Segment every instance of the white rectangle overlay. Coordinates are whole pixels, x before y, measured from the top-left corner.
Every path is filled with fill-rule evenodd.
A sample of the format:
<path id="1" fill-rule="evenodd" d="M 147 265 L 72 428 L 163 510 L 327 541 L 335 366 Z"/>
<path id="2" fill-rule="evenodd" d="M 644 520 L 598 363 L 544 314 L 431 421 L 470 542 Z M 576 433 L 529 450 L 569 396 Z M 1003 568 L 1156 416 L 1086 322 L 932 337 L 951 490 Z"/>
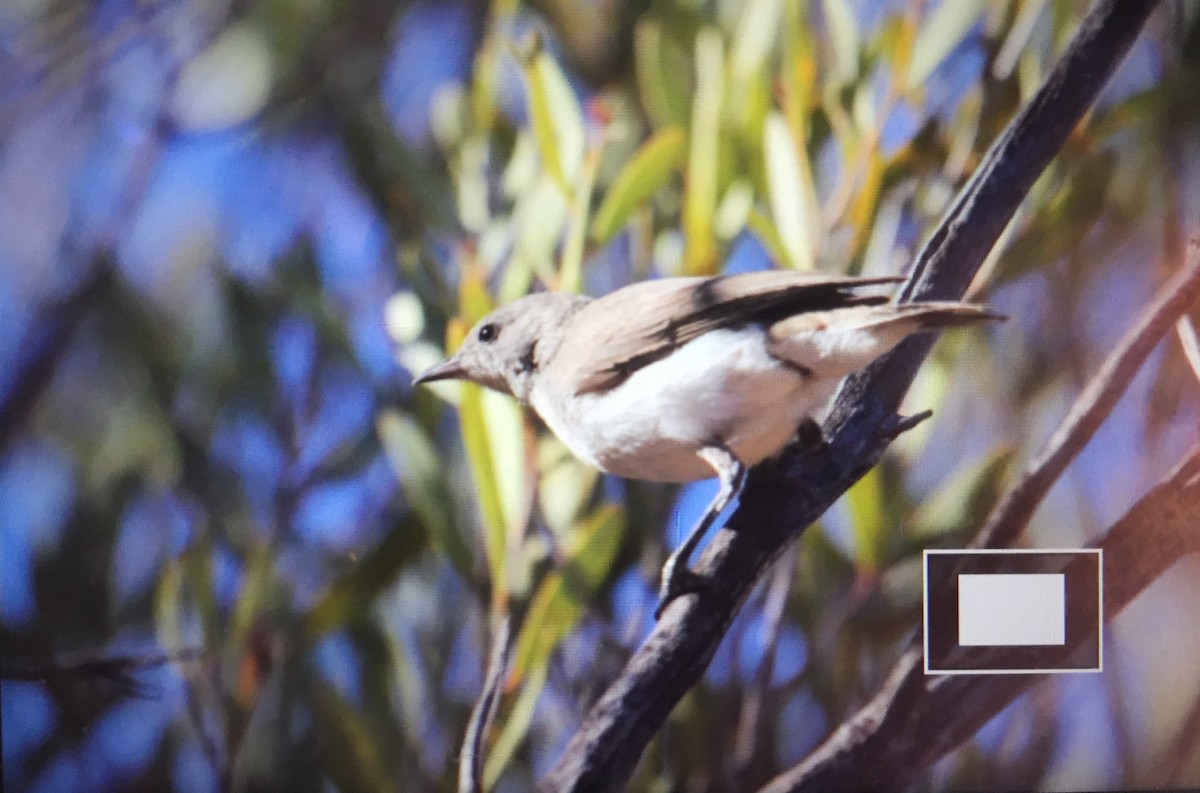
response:
<path id="1" fill-rule="evenodd" d="M 1065 574 L 959 574 L 959 646 L 1060 646 L 1065 644 Z"/>

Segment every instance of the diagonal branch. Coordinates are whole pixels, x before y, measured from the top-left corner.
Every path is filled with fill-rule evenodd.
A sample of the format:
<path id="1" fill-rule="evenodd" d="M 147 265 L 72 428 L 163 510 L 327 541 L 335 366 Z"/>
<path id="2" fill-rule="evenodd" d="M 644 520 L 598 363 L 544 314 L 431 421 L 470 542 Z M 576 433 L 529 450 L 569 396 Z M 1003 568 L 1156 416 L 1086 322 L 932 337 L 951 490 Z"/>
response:
<path id="1" fill-rule="evenodd" d="M 698 568 L 728 596 L 685 597 L 673 606 L 592 709 L 541 787 L 549 791 L 618 791 L 632 773 L 644 749 L 674 707 L 699 679 L 746 596 L 770 563 L 879 459 L 896 424 L 895 411 L 933 341 L 916 337 L 844 385 L 824 430 L 829 445 L 807 457 L 794 450 L 752 471 L 738 509 L 713 539 Z M 961 295 L 1029 189 L 1084 114 L 1136 37 L 1155 4 L 1152 0 L 1101 0 L 1090 14 L 1042 88 L 996 142 L 923 251 L 903 299 L 952 299 Z"/>
<path id="2" fill-rule="evenodd" d="M 1122 338 L 1081 393 L 1060 426 L 1048 441 L 1042 453 L 1030 465 L 1028 472 L 997 505 L 972 545 L 981 548 L 1009 547 L 1029 521 L 1042 499 L 1107 418 L 1151 352 L 1188 310 L 1200 302 L 1200 234 L 1189 247 L 1187 265 L 1160 290 L 1158 294 L 1144 310 L 1142 317 Z"/>
<path id="3" fill-rule="evenodd" d="M 68 349 L 70 340 L 85 315 L 111 280 L 112 267 L 105 254 L 98 254 L 92 264 L 90 272 L 73 292 L 44 310 L 28 331 L 23 357 L 10 375 L 12 384 L 0 397 L 0 450 L 6 448 L 26 422 L 38 400 L 52 380 Z"/>

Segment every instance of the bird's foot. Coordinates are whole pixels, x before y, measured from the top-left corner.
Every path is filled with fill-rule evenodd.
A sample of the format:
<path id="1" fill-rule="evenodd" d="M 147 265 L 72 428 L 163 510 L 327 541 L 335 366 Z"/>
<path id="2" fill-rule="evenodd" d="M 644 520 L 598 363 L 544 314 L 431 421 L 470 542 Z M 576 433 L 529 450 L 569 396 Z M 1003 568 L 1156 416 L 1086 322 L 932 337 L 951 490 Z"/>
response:
<path id="1" fill-rule="evenodd" d="M 719 476 L 721 488 L 685 540 L 669 557 L 663 567 L 659 604 L 655 612 L 655 620 L 659 619 L 669 604 L 682 595 L 699 592 L 717 593 L 721 589 L 713 580 L 697 574 L 688 568 L 688 562 L 712 524 L 744 485 L 747 468 L 721 441 L 716 441 L 699 449 L 697 454 L 708 463 Z"/>
<path id="2" fill-rule="evenodd" d="M 799 425 L 796 432 L 796 444 L 800 452 L 805 455 L 811 455 L 821 451 L 828 446 L 821 427 L 813 418 L 806 416 Z"/>
<path id="3" fill-rule="evenodd" d="M 684 595 L 696 593 L 712 593 L 718 590 L 717 584 L 710 578 L 694 572 L 674 554 L 664 564 L 658 604 L 654 613 L 655 621 L 659 620 L 667 607 L 676 599 Z"/>

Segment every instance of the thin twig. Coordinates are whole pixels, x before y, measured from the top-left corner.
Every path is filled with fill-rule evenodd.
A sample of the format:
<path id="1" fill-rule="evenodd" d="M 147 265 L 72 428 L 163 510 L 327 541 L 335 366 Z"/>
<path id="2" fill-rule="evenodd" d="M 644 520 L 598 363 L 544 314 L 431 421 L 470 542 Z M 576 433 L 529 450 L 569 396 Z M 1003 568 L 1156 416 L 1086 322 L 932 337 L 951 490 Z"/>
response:
<path id="1" fill-rule="evenodd" d="M 141 654 L 90 656 L 69 660 L 53 659 L 7 663 L 0 670 L 0 676 L 7 680 L 32 681 L 51 683 L 71 679 L 108 681 L 123 696 L 146 698 L 152 693 L 135 678 L 135 674 L 146 670 L 174 664 L 185 664 L 203 661 L 207 654 L 203 648 L 185 648 L 177 651 L 163 651 Z"/>
<path id="2" fill-rule="evenodd" d="M 184 676 L 184 698 L 186 710 L 195 730 L 201 750 L 210 767 L 215 772 L 228 767 L 229 763 L 222 756 L 222 751 L 227 748 L 219 743 L 205 717 L 205 708 L 199 688 L 201 684 L 211 685 L 213 677 L 217 671 L 218 664 L 209 662 L 200 670 L 201 674 Z M 217 788 L 222 793 L 229 790 L 229 778 L 223 774 Z M 207 691 L 210 700 L 216 699 L 211 691 Z"/>
<path id="3" fill-rule="evenodd" d="M 1200 380 L 1200 343 L 1195 326 L 1189 317 L 1183 316 L 1176 322 L 1176 328 L 1184 355 L 1197 379 Z"/>
<path id="4" fill-rule="evenodd" d="M 764 648 L 763 656 L 751 685 L 745 694 L 738 722 L 730 772 L 733 789 L 745 789 L 756 780 L 747 778 L 758 765 L 758 760 L 768 742 L 764 733 L 769 698 L 775 673 L 779 639 L 787 604 L 794 582 L 796 570 L 796 546 L 792 545 L 777 562 L 767 587 L 762 610 L 763 632 L 761 643 Z"/>
<path id="5" fill-rule="evenodd" d="M 1058 429 L 1047 442 L 1042 452 L 1031 464 L 1021 479 L 996 506 L 972 546 L 978 548 L 1009 547 L 1028 522 L 1041 501 L 1071 461 L 1087 444 L 1111 412 L 1153 350 L 1181 316 L 1200 301 L 1200 235 L 1190 244 L 1186 266 L 1161 288 L 1136 325 L 1125 334 L 1077 399 Z"/>
<path id="6" fill-rule="evenodd" d="M 506 613 L 498 618 L 492 639 L 492 645 L 483 689 L 473 709 L 466 729 L 459 769 L 458 790 L 462 793 L 483 793 L 484 750 L 487 734 L 499 703 L 501 689 L 511 650 L 512 614 Z"/>

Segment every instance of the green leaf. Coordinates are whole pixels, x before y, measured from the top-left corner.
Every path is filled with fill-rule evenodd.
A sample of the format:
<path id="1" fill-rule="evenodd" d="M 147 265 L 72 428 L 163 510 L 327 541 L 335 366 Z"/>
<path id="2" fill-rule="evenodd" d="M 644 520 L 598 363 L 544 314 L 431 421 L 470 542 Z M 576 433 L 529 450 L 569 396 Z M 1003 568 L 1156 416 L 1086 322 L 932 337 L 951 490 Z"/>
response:
<path id="1" fill-rule="evenodd" d="M 408 735 L 420 735 L 428 725 L 429 713 L 438 706 L 434 705 L 435 694 L 441 694 L 428 678 L 428 674 L 437 674 L 437 669 L 427 669 L 422 653 L 423 649 L 420 642 L 413 642 L 406 628 L 399 625 L 399 621 L 390 616 L 383 616 L 390 610 L 403 609 L 401 587 L 395 587 L 390 594 L 390 602 L 382 605 L 380 611 L 386 652 L 388 677 L 393 693 L 391 697 L 404 733 Z"/>
<path id="2" fill-rule="evenodd" d="M 739 78 L 747 78 L 760 73 L 775 47 L 782 24 L 783 0 L 748 0 L 743 9 L 739 19 L 733 44 L 731 60 L 734 74 Z"/>
<path id="3" fill-rule="evenodd" d="M 1020 55 L 1023 51 L 1037 48 L 1030 45 L 1030 38 L 1036 27 L 1038 19 L 1046 5 L 1046 0 L 1027 0 L 1019 4 L 1019 8 L 1003 42 L 994 56 L 991 68 L 992 77 L 999 82 L 1009 79 Z"/>
<path id="4" fill-rule="evenodd" d="M 923 85 L 933 72 L 954 48 L 958 46 L 978 20 L 986 6 L 986 0 L 944 0 L 923 24 L 917 37 L 905 79 L 906 90 L 913 90 Z"/>
<path id="5" fill-rule="evenodd" d="M 780 50 L 778 44 L 784 25 L 782 0 L 750 0 L 743 9 L 735 31 L 730 59 L 731 85 L 728 100 L 728 114 L 733 124 L 753 147 L 761 138 L 761 125 L 766 114 L 772 106 L 772 86 L 775 74 L 769 59 Z"/>
<path id="6" fill-rule="evenodd" d="M 154 612 L 157 638 L 161 647 L 185 647 L 185 634 L 182 616 L 184 612 L 184 600 L 186 580 L 184 562 L 171 560 L 163 566 L 154 595 Z"/>
<path id="7" fill-rule="evenodd" d="M 771 113 L 764 124 L 764 153 L 771 210 L 776 231 L 788 264 L 798 270 L 812 270 L 815 264 L 813 227 L 817 218 L 817 209 L 808 196 L 813 190 L 810 176 L 801 159 L 796 141 L 787 122 L 780 113 Z"/>
<path id="8" fill-rule="evenodd" d="M 605 244 L 622 229 L 633 211 L 654 196 L 683 164 L 687 151 L 687 135 L 681 127 L 671 126 L 658 132 L 643 144 L 618 175 L 605 195 L 592 223 L 591 236 L 599 244 Z"/>
<path id="9" fill-rule="evenodd" d="M 564 444 L 555 437 L 547 435 L 539 441 L 537 469 L 543 473 L 538 490 L 539 506 L 547 524 L 559 539 L 567 536 L 570 529 L 594 491 L 600 475 L 598 470 L 581 462 L 573 456 Z"/>
<path id="10" fill-rule="evenodd" d="M 886 494 L 881 466 L 875 466 L 847 492 L 846 496 L 852 523 L 856 560 L 859 567 L 871 571 L 878 570 L 886 548 L 886 543 L 891 524 L 885 502 Z"/>
<path id="11" fill-rule="evenodd" d="M 585 244 L 588 230 L 591 201 L 600 164 L 604 144 L 600 144 L 586 152 L 578 181 L 577 189 L 573 195 L 565 237 L 562 247 L 558 276 L 557 289 L 579 293 L 583 290 L 583 279 L 582 274 Z"/>
<path id="12" fill-rule="evenodd" d="M 685 80 L 688 72 L 686 55 L 671 38 L 664 35 L 661 23 L 652 19 L 644 19 L 636 27 L 634 38 L 635 65 L 639 96 L 643 106 L 656 127 L 675 125 L 682 126 L 688 124 L 689 110 L 686 98 L 693 92 Z"/>
<path id="13" fill-rule="evenodd" d="M 854 88 L 851 106 L 851 117 L 859 134 L 863 137 L 867 137 L 875 131 L 878 121 L 876 117 L 876 102 L 873 75 L 869 75 Z"/>
<path id="14" fill-rule="evenodd" d="M 460 284 L 459 293 L 459 313 L 468 328 L 488 314 L 495 306 L 484 277 L 475 269 L 464 276 Z M 462 336 L 448 339 L 448 348 L 455 349 L 462 341 Z"/>
<path id="15" fill-rule="evenodd" d="M 514 398 L 485 388 L 482 393 L 482 403 L 489 443 L 496 467 L 495 474 L 505 526 L 515 530 L 523 526 L 527 503 L 528 489 L 526 479 L 525 423 L 523 410 Z"/>
<path id="16" fill-rule="evenodd" d="M 516 268 L 521 268 L 518 285 L 527 285 L 531 279 L 529 275 L 536 273 L 545 281 L 550 281 L 554 275 L 554 255 L 570 216 L 570 206 L 565 195 L 548 175 L 543 174 L 528 191 L 520 196 L 514 209 L 514 231 L 513 254 L 509 266 L 510 274 Z M 512 288 L 506 279 L 504 296 L 506 300 L 521 296 Z"/>
<path id="17" fill-rule="evenodd" d="M 377 417 L 376 428 L 382 447 L 398 477 L 403 494 L 436 548 L 444 554 L 461 574 L 469 576 L 474 565 L 473 555 L 458 530 L 452 507 L 454 503 L 445 479 L 445 469 L 439 453 L 421 427 L 412 417 L 395 410 L 384 410 Z M 391 539 L 390 535 L 379 548 L 386 553 Z M 316 618 L 320 624 L 328 623 L 328 617 Z"/>
<path id="18" fill-rule="evenodd" d="M 1093 232 L 1101 219 L 1107 215 L 1112 219 L 1118 211 L 1109 200 L 1112 182 L 1117 170 L 1118 154 L 1111 150 L 1103 150 L 1079 162 L 1068 162 L 1060 188 L 1053 197 L 1010 242 L 991 281 L 993 286 L 1018 278 L 1080 250 L 1085 237 Z"/>
<path id="19" fill-rule="evenodd" d="M 206 646 L 216 645 L 224 626 L 222 610 L 217 597 L 215 584 L 213 545 L 211 535 L 188 550 L 180 561 L 183 570 L 184 582 L 179 594 L 190 597 L 191 606 L 196 609 L 202 623 Z"/>
<path id="20" fill-rule="evenodd" d="M 537 703 L 548 676 L 548 666 L 543 665 L 531 671 L 522 684 L 520 691 L 484 764 L 484 788 L 488 790 L 493 788 L 519 748 L 533 722 Z"/>
<path id="21" fill-rule="evenodd" d="M 565 195 L 573 195 L 576 178 L 583 160 L 585 141 L 583 116 L 574 91 L 554 59 L 536 42 L 532 51 L 523 60 L 523 69 L 526 80 L 530 116 L 538 149 L 544 165 Z"/>
<path id="22" fill-rule="evenodd" d="M 488 565 L 492 581 L 493 598 L 503 598 L 508 594 L 507 565 L 507 525 L 497 470 L 497 461 L 490 437 L 487 413 L 484 406 L 484 389 L 472 383 L 464 383 L 459 410 L 462 435 L 483 521 Z"/>
<path id="23" fill-rule="evenodd" d="M 774 223 L 768 216 L 758 209 L 752 209 L 747 218 L 746 224 L 768 251 L 772 260 L 776 262 L 788 262 L 788 256 Z"/>
<path id="24" fill-rule="evenodd" d="M 103 492 L 110 489 L 124 476 L 136 474 L 157 482 L 177 482 L 182 471 L 181 453 L 170 419 L 163 412 L 159 403 L 139 394 L 122 400 L 114 406 L 107 416 L 103 427 L 98 433 L 93 452 L 87 462 L 84 476 L 87 490 L 91 492 Z"/>
<path id="25" fill-rule="evenodd" d="M 258 617 L 266 607 L 269 597 L 277 582 L 274 573 L 274 553 L 264 542 L 253 550 L 246 561 L 246 570 L 242 577 L 243 584 L 239 592 L 228 624 L 226 648 L 228 653 L 225 659 L 227 673 L 232 675 L 245 650 Z"/>
<path id="26" fill-rule="evenodd" d="M 586 602 L 606 576 L 619 547 L 625 526 L 625 515 L 623 509 L 613 504 L 604 504 L 574 529 L 569 547 L 565 549 L 566 558 L 564 567 L 545 576 L 532 600 L 517 641 L 512 674 L 517 679 L 548 663 L 550 655 L 558 645 L 574 628 L 583 611 Z"/>
<path id="27" fill-rule="evenodd" d="M 946 404 L 946 397 L 952 385 L 952 368 L 947 359 L 938 354 L 930 357 L 918 371 L 906 399 L 906 404 L 914 406 L 914 412 L 927 408 L 934 408 Z M 904 464 L 912 466 L 934 437 L 937 421 L 927 420 L 898 436 L 888 449 Z M 967 333 L 962 332 L 955 334 L 944 334 L 939 343 L 942 349 L 961 340 Z"/>
<path id="28" fill-rule="evenodd" d="M 170 102 L 174 123 L 187 132 L 213 132 L 249 122 L 260 113 L 270 98 L 274 78 L 273 53 L 264 33 L 255 23 L 244 21 L 225 27 L 207 48 L 186 62 L 175 78 L 173 95 Z"/>
<path id="29" fill-rule="evenodd" d="M 488 199 L 489 141 L 481 135 L 472 135 L 465 140 L 458 150 L 453 173 L 458 218 L 464 229 L 472 235 L 481 235 L 489 223 L 491 214 Z"/>
<path id="30" fill-rule="evenodd" d="M 797 560 L 798 574 L 796 580 L 797 593 L 807 606 L 803 613 L 809 626 L 814 624 L 826 608 L 829 595 L 848 584 L 857 573 L 838 545 L 833 542 L 822 524 L 818 523 L 800 537 L 801 546 Z"/>
<path id="31" fill-rule="evenodd" d="M 375 597 L 393 583 L 401 570 L 418 557 L 426 542 L 427 536 L 421 521 L 409 516 L 392 527 L 382 541 L 362 558 L 349 573 L 336 581 L 321 597 L 303 619 L 303 635 L 308 643 L 314 643 L 330 631 L 368 614 Z M 464 574 L 468 569 L 458 568 Z"/>
<path id="32" fill-rule="evenodd" d="M 823 8 L 828 31 L 833 48 L 835 72 L 839 84 L 850 83 L 857 75 L 858 69 L 859 36 L 854 13 L 845 0 L 823 0 Z"/>
<path id="33" fill-rule="evenodd" d="M 341 793 L 384 793 L 401 790 L 394 769 L 387 759 L 395 747 L 390 747 L 385 751 L 379 744 L 377 736 L 378 732 L 366 717 L 329 685 L 320 680 L 313 680 L 308 691 L 308 700 L 314 716 L 312 723 L 317 733 L 316 744 L 321 755 L 321 765 Z"/>
<path id="34" fill-rule="evenodd" d="M 715 216 L 714 228 L 718 238 L 724 241 L 733 240 L 746 226 L 754 204 L 754 187 L 748 179 L 736 179 L 727 188 L 722 198 Z"/>
<path id="35" fill-rule="evenodd" d="M 534 282 L 534 261 L 526 256 L 514 256 L 510 257 L 501 283 L 498 289 L 498 303 L 505 304 L 513 302 L 530 293 Z"/>
<path id="36" fill-rule="evenodd" d="M 583 613 L 586 603 L 607 576 L 622 540 L 626 521 L 624 510 L 615 504 L 604 504 L 574 529 L 566 551 L 566 563 L 563 568 L 546 576 L 532 599 L 516 644 L 511 680 L 521 683 L 521 692 L 485 765 L 485 784 L 489 787 L 497 780 L 525 737 L 531 724 L 536 703 L 545 684 L 551 655 L 561 642 L 575 627 Z"/>
<path id="37" fill-rule="evenodd" d="M 717 203 L 719 176 L 721 106 L 724 93 L 724 46 L 721 35 L 716 29 L 701 30 L 696 39 L 695 51 L 697 80 L 690 132 L 686 192 L 684 198 L 683 223 L 686 240 L 685 271 L 690 274 L 714 273 L 717 265 L 717 250 L 714 237 L 713 220 Z"/>
<path id="38" fill-rule="evenodd" d="M 424 333 L 425 325 L 424 307 L 416 294 L 408 290 L 402 290 L 391 296 L 384 305 L 384 322 L 390 337 L 398 343 L 407 344 L 417 341 Z"/>

